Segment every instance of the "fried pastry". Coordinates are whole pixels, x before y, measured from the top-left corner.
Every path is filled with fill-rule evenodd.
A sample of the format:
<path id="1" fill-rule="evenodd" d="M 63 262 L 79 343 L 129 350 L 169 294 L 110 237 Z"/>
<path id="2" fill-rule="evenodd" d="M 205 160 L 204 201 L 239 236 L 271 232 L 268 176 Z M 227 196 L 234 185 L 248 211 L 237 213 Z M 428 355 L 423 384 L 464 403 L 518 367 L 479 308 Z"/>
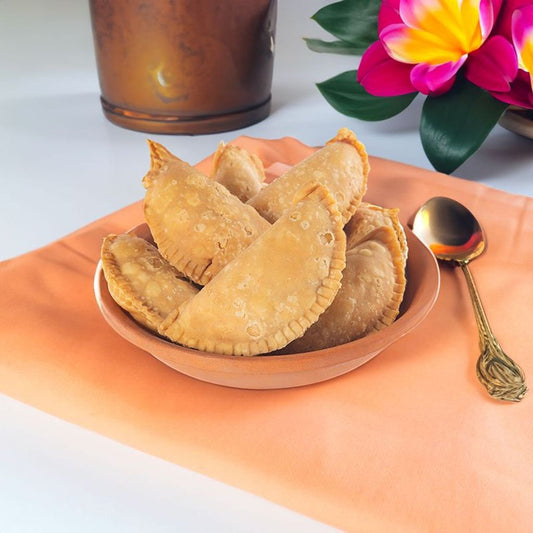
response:
<path id="1" fill-rule="evenodd" d="M 404 230 L 398 218 L 399 208 L 386 208 L 365 202 L 361 203 L 352 217 L 347 223 L 344 229 L 347 236 L 347 250 L 351 249 L 360 242 L 366 239 L 369 234 L 376 229 L 383 226 L 391 227 L 396 232 L 401 249 L 405 260 L 407 259 L 407 242 Z"/>
<path id="2" fill-rule="evenodd" d="M 311 181 L 318 181 L 329 189 L 338 203 L 345 224 L 349 220 L 360 202 L 366 190 L 369 168 L 368 157 L 364 147 L 357 139 L 354 133 L 343 127 L 334 138 L 312 155 L 290 169 L 278 178 L 258 192 L 248 203 L 270 222 L 274 222 L 291 206 L 294 195 L 302 186 Z"/>
<path id="3" fill-rule="evenodd" d="M 403 254 L 397 234 L 392 227 L 383 226 L 367 235 L 365 239 L 346 253 L 346 267 L 343 274 L 342 286 L 330 307 L 321 315 L 317 322 L 308 329 L 302 337 L 297 339 L 286 348 L 282 353 L 293 353 L 317 350 L 352 341 L 392 324 L 398 315 L 406 284 Z"/>
<path id="4" fill-rule="evenodd" d="M 163 259 L 156 248 L 151 244 L 143 239 L 131 234 L 110 235 L 104 239 L 101 251 L 102 266 L 111 296 L 122 308 L 130 313 L 134 319 L 146 327 L 157 332 L 158 327 L 168 314 L 197 293 L 199 289 L 188 281 L 182 278 L 179 274 L 168 262 Z"/>
<path id="5" fill-rule="evenodd" d="M 345 261 L 345 235 L 342 229 L 342 219 L 335 200 L 326 188 L 318 183 L 307 185 L 296 199 L 297 203 L 255 241 L 222 270 L 193 298 L 184 303 L 161 324 L 159 332 L 173 341 L 200 350 L 225 354 L 250 356 L 270 352 L 283 347 L 306 331 L 330 305 L 339 289 Z"/>
<path id="6" fill-rule="evenodd" d="M 221 141 L 214 155 L 211 176 L 214 180 L 226 187 L 229 191 L 245 203 L 252 197 L 257 194 L 262 187 L 265 179 L 264 167 L 261 160 L 255 155 L 240 147 L 226 144 Z"/>
<path id="7" fill-rule="evenodd" d="M 151 169 L 142 180 L 146 190 L 144 205 L 145 219 L 149 226 L 160 253 L 176 268 L 195 283 L 205 285 L 225 266 L 271 225 L 251 207 L 243 203 L 223 186 L 201 173 L 185 162 L 173 155 L 160 144 L 149 141 L 151 156 Z"/>

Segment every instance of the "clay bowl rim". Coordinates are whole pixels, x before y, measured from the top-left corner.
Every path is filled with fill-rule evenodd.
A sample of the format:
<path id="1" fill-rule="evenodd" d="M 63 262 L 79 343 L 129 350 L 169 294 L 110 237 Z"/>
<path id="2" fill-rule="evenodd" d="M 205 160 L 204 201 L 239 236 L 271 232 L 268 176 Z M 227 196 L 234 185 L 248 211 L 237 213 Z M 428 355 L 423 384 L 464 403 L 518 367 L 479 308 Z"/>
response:
<path id="1" fill-rule="evenodd" d="M 405 228 L 409 250 L 407 265 L 407 289 L 400 315 L 394 323 L 383 329 L 357 340 L 320 350 L 290 354 L 253 356 L 255 357 L 226 355 L 192 349 L 171 342 L 146 329 L 133 320 L 131 316 L 114 302 L 108 290 L 100 260 L 97 266 L 94 278 L 94 290 L 97 303 L 104 318 L 114 330 L 132 344 L 146 351 L 154 357 L 175 370 L 204 381 L 242 388 L 263 388 L 259 386 L 232 385 L 196 375 L 197 371 L 229 376 L 247 374 L 251 376 L 284 374 L 323 369 L 361 360 L 360 364 L 353 365 L 346 370 L 330 377 L 352 370 L 371 359 L 386 348 L 410 332 L 424 320 L 436 302 L 440 288 L 440 274 L 437 262 L 432 252 L 409 229 Z M 150 239 L 148 225 L 143 223 L 132 228 L 129 232 Z"/>

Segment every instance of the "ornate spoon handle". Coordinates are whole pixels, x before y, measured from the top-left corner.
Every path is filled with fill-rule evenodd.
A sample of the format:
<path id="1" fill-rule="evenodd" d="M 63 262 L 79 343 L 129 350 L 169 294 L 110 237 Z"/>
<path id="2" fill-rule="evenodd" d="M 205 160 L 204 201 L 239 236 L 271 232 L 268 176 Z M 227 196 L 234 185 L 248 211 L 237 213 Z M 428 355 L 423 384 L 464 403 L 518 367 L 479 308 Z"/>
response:
<path id="1" fill-rule="evenodd" d="M 515 362 L 504 353 L 492 331 L 482 304 L 473 278 L 468 266 L 468 261 L 461 261 L 459 264 L 465 276 L 472 301 L 478 327 L 481 353 L 476 365 L 476 370 L 479 381 L 484 385 L 490 395 L 494 398 L 509 401 L 518 402 L 525 396 L 527 389 L 523 372 Z"/>

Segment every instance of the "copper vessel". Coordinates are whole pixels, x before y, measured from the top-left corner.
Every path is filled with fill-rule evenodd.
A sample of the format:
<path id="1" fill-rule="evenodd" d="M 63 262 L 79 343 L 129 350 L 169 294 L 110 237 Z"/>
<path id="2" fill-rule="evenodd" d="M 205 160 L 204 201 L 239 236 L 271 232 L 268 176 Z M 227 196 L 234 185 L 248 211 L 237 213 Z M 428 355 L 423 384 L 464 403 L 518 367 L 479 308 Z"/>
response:
<path id="1" fill-rule="evenodd" d="M 103 112 L 110 121 L 120 126 L 144 132 L 193 134 L 218 132 L 242 128 L 266 118 L 270 111 L 277 1 L 272 0 L 89 0 Z"/>

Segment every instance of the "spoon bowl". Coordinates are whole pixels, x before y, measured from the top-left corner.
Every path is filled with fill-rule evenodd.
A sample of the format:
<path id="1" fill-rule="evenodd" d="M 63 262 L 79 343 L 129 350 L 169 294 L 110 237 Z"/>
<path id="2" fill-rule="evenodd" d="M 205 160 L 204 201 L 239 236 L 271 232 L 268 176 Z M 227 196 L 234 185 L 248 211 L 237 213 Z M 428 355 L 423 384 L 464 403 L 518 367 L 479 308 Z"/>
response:
<path id="1" fill-rule="evenodd" d="M 413 232 L 431 249 L 437 259 L 451 262 L 460 267 L 465 276 L 474 308 L 478 329 L 481 354 L 476 365 L 476 370 L 479 381 L 483 384 L 491 396 L 498 399 L 516 402 L 521 400 L 527 391 L 524 375 L 520 367 L 504 353 L 491 329 L 476 286 L 468 265 L 471 260 L 482 254 L 486 247 L 486 236 L 477 219 L 466 207 L 451 198 L 441 197 L 433 197 L 421 206 L 414 216 L 412 223 Z"/>
<path id="2" fill-rule="evenodd" d="M 413 219 L 413 230 L 418 237 L 428 245 L 438 259 L 450 261 L 470 261 L 483 253 L 486 247 L 486 237 L 484 231 L 475 217 L 466 207 L 451 198 L 441 197 L 434 197 L 421 206 Z"/>

